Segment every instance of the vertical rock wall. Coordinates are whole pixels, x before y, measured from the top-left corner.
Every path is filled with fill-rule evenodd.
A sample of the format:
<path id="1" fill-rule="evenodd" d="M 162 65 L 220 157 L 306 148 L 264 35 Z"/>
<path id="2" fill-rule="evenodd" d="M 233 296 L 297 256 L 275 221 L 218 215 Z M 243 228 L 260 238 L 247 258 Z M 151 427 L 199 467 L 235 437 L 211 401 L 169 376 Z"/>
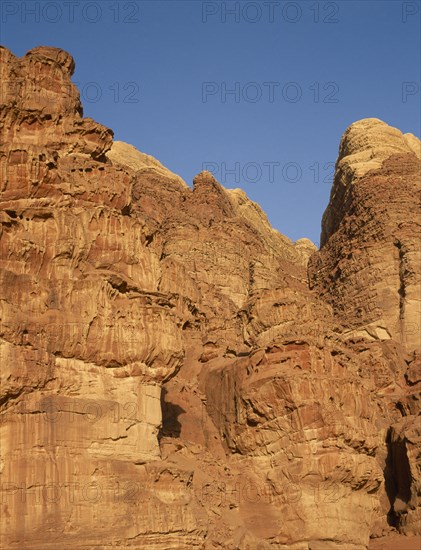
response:
<path id="1" fill-rule="evenodd" d="M 364 550 L 370 538 L 394 528 L 408 534 L 419 532 L 420 494 L 419 458 L 420 318 L 420 258 L 419 239 L 420 141 L 374 119 L 356 122 L 342 138 L 330 203 L 323 218 L 321 251 L 305 238 L 295 244 L 272 228 L 262 210 L 240 190 L 225 190 L 207 171 L 195 177 L 192 188 L 153 158 L 122 142 L 113 142 L 112 131 L 83 116 L 78 91 L 70 80 L 75 65 L 70 55 L 56 48 L 38 47 L 20 58 L 0 47 L 0 173 L 1 387 L 0 402 L 1 542 L 4 548 L 38 550 L 113 548 L 191 549 L 196 548 L 323 550 L 330 549 Z"/>

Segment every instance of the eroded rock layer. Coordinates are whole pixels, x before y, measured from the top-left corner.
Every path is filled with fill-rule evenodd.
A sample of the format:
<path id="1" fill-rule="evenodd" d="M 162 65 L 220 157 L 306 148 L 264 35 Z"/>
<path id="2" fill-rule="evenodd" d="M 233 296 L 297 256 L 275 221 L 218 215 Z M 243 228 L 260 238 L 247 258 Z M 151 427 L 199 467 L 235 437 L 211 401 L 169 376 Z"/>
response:
<path id="1" fill-rule="evenodd" d="M 419 237 L 420 141 L 373 118 L 352 124 L 342 139 L 330 203 L 323 218 L 321 251 L 305 238 L 294 243 L 273 229 L 261 209 L 240 190 L 225 190 L 207 171 L 196 176 L 192 188 L 155 159 L 122 142 L 113 142 L 112 131 L 83 116 L 78 91 L 70 80 L 75 65 L 69 53 L 41 46 L 18 58 L 1 47 L 0 150 L 1 294 L 1 542 L 4 548 L 36 550 L 115 548 L 191 549 L 195 548 L 323 550 L 330 549 L 364 550 L 372 537 L 394 531 L 419 535 L 421 502 L 419 396 L 421 372 L 419 335 L 421 258 Z"/>

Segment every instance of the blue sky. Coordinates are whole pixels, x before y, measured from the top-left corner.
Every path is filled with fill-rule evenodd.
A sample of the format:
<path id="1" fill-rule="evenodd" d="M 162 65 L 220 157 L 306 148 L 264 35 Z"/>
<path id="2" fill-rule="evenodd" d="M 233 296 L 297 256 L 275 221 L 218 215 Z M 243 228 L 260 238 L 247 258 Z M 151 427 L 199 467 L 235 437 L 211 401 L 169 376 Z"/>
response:
<path id="1" fill-rule="evenodd" d="M 341 136 L 349 124 L 364 117 L 377 117 L 402 130 L 420 135 L 420 1 L 279 1 L 237 2 L 167 1 L 83 0 L 24 2 L 12 0 L 1 3 L 1 42 L 19 57 L 34 46 L 45 45 L 60 47 L 74 55 L 77 67 L 73 79 L 80 86 L 85 114 L 113 129 L 117 140 L 123 140 L 152 155 L 191 184 L 193 177 L 205 167 L 210 168 L 225 187 L 241 187 L 265 209 L 273 226 L 292 239 L 307 237 L 318 243 L 321 217 L 329 198 L 332 171 Z"/>

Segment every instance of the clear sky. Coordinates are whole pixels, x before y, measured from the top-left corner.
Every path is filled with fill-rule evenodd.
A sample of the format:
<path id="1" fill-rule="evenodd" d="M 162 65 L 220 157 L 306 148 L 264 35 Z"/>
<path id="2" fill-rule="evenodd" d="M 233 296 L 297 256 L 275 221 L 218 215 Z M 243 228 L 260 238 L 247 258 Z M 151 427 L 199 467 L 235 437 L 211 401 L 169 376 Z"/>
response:
<path id="1" fill-rule="evenodd" d="M 152 155 L 191 184 L 193 177 L 204 168 L 210 169 L 225 187 L 241 187 L 265 209 L 273 226 L 294 240 L 306 236 L 319 243 L 321 216 L 328 202 L 332 172 L 341 136 L 348 125 L 361 118 L 376 117 L 402 130 L 420 135 L 420 29 L 421 7 L 419 1 L 374 0 L 308 1 L 178 1 L 75 0 L 26 2 L 2 0 L 1 5 L 1 42 L 19 57 L 34 46 L 45 45 L 60 47 L 74 55 L 77 67 L 73 79 L 80 86 L 85 114 L 113 129 L 117 140 L 123 140 Z"/>

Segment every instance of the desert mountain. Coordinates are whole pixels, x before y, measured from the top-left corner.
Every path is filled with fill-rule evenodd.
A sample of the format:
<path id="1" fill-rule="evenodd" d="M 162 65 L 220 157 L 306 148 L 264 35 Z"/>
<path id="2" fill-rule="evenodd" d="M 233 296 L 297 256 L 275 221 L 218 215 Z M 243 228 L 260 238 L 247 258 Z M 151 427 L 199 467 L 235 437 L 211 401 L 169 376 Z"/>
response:
<path id="1" fill-rule="evenodd" d="M 1 300 L 0 304 L 2 548 L 21 550 L 94 549 L 203 549 L 365 550 L 372 538 L 394 530 L 407 535 L 421 534 L 421 426 L 418 418 L 421 372 L 420 141 L 374 118 L 352 123 L 341 140 L 330 201 L 323 218 L 320 251 L 306 238 L 294 243 L 272 228 L 261 208 L 240 189 L 225 190 L 208 171 L 195 176 L 192 188 L 158 161 L 125 143 L 113 141 L 113 131 L 84 116 L 77 88 L 70 82 L 75 63 L 69 54 L 57 48 L 39 46 L 20 58 L 0 47 L 0 188 Z"/>

